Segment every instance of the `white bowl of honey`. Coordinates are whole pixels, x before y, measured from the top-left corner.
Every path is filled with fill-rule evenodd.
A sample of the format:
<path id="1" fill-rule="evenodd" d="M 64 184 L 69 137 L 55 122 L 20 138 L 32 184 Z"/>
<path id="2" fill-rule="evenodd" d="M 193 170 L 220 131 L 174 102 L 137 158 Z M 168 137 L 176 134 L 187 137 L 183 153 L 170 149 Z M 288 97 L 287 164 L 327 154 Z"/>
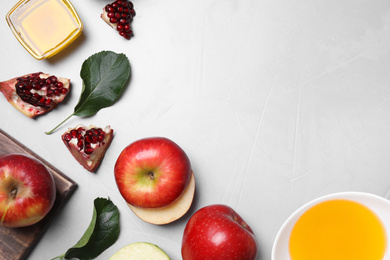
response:
<path id="1" fill-rule="evenodd" d="M 21 0 L 7 13 L 6 18 L 8 24 L 15 36 L 25 49 L 35 58 L 39 60 L 51 57 L 61 51 L 77 38 L 82 33 L 83 25 L 75 9 L 69 0 Z"/>
<path id="2" fill-rule="evenodd" d="M 294 212 L 281 227 L 275 239 L 272 251 L 272 260 L 386 260 L 390 259 L 390 254 L 388 251 L 390 247 L 390 242 L 388 238 L 390 233 L 390 201 L 373 194 L 360 192 L 343 192 L 328 195 L 318 198 L 304 205 Z"/>

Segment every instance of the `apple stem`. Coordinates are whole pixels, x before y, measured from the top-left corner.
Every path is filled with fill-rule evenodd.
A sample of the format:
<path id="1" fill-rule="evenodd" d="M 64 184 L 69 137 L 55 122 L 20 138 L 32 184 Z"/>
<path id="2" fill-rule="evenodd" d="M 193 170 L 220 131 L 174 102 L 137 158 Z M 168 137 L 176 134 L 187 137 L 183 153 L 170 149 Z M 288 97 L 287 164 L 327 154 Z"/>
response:
<path id="1" fill-rule="evenodd" d="M 10 192 L 10 196 L 13 200 L 16 196 L 18 191 L 17 188 L 16 188 L 12 189 L 12 191 Z"/>

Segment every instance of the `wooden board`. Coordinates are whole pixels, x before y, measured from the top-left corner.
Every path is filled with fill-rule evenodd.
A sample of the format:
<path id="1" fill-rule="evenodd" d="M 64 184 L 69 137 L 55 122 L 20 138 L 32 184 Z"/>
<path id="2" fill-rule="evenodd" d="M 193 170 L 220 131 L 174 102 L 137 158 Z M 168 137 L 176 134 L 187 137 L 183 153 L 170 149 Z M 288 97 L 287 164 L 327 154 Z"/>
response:
<path id="1" fill-rule="evenodd" d="M 77 187 L 76 183 L 40 157 L 23 145 L 2 130 L 0 128 L 0 154 L 13 153 L 20 153 L 32 156 L 38 159 L 44 163 L 52 174 L 55 180 L 57 191 L 57 196 L 53 207 L 47 216 L 39 222 L 29 227 L 17 228 L 10 228 L 0 227 L 0 260 L 19 260 L 26 259 L 49 226 L 51 221 L 55 216 L 64 206 Z"/>

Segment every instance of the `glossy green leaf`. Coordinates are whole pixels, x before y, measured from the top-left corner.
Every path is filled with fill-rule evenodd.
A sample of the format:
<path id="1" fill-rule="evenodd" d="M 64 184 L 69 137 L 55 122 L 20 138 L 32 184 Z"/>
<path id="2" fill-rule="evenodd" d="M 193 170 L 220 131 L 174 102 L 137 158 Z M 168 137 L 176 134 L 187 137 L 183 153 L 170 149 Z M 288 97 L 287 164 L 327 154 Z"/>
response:
<path id="1" fill-rule="evenodd" d="M 67 253 L 52 259 L 69 259 L 76 258 L 82 260 L 89 260 L 94 259 L 116 242 L 119 236 L 120 226 L 118 209 L 111 200 L 102 198 L 96 198 L 94 202 L 94 207 L 92 219 L 87 229 L 79 241 L 72 247 L 65 252 Z"/>
<path id="2" fill-rule="evenodd" d="M 83 81 L 81 94 L 78 102 L 74 109 L 73 113 L 53 129 L 45 134 L 50 134 L 54 131 L 71 117 L 75 115 L 78 116 L 90 116 L 96 114 L 101 109 L 113 105 L 120 97 L 131 75 L 131 70 L 129 60 L 124 54 L 120 54 L 110 51 L 102 51 L 91 56 L 83 62 L 80 74 Z"/>
<path id="3" fill-rule="evenodd" d="M 80 75 L 83 80 L 83 87 L 81 95 L 77 105 L 75 106 L 74 115 L 81 116 L 89 116 L 95 114 L 101 109 L 110 106 L 117 101 L 121 94 L 122 94 L 123 88 L 130 76 L 130 65 L 127 57 L 123 54 L 117 54 L 111 51 L 103 51 L 93 55 L 84 61 L 80 74 Z"/>

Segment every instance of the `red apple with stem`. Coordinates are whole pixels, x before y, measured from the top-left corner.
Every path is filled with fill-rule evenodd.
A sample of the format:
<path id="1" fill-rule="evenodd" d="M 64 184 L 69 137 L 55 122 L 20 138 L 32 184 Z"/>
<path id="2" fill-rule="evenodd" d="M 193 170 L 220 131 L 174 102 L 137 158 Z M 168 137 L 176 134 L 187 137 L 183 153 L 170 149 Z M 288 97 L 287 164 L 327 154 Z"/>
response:
<path id="1" fill-rule="evenodd" d="M 195 182 L 191 167 L 190 160 L 182 148 L 170 139 L 162 137 L 151 137 L 135 141 L 126 147 L 119 156 L 116 162 L 114 170 L 116 183 L 121 194 L 129 206 L 137 216 L 149 223 L 158 224 L 167 224 L 177 219 L 186 213 L 192 203 L 195 187 Z"/>
<path id="2" fill-rule="evenodd" d="M 42 162 L 30 156 L 21 154 L 5 154 L 0 156 L 0 225 L 7 227 L 19 227 L 28 226 L 36 223 L 45 217 L 51 209 L 54 203 L 56 196 L 56 188 L 53 176 Z"/>
<path id="3" fill-rule="evenodd" d="M 185 228 L 182 241 L 182 247 L 181 251 L 183 260 L 252 260 L 256 258 L 257 254 L 257 242 L 253 231 L 243 219 L 229 206 L 217 204 L 218 205 L 210 205 L 200 209 L 189 220 Z"/>

